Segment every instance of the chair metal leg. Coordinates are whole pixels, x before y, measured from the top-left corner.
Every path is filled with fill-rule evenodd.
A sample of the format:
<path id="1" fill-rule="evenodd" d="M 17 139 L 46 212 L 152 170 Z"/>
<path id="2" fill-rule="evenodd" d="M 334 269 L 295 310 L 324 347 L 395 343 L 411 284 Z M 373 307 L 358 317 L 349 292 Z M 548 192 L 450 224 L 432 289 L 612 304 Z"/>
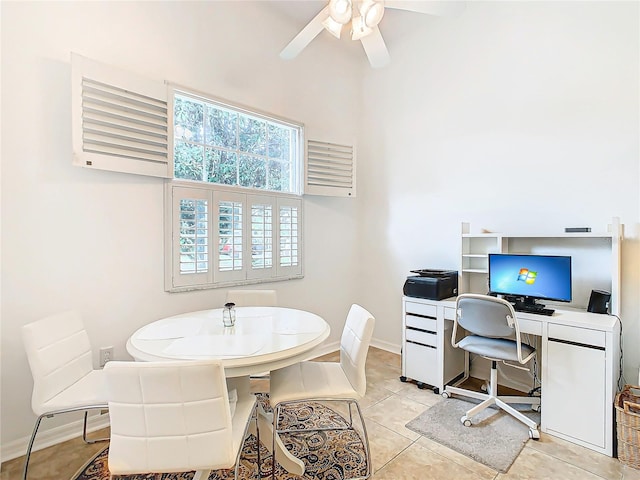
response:
<path id="1" fill-rule="evenodd" d="M 40 424 L 42 419 L 45 415 L 40 415 L 37 419 L 28 445 L 23 471 L 23 480 L 27 480 L 28 466 L 31 453 L 35 438 Z"/>
<path id="2" fill-rule="evenodd" d="M 88 410 L 104 410 L 108 409 L 108 404 L 100 404 L 98 405 L 88 405 L 44 413 L 37 418 L 32 435 L 30 439 L 25 457 L 25 461 L 23 471 L 23 480 L 27 480 L 28 466 L 36 435 L 43 417 L 51 418 L 55 415 L 63 413 L 68 413 L 80 411 L 84 411 L 83 432 L 82 436 L 84 441 L 87 443 L 92 443 L 109 440 L 109 438 L 98 439 L 94 440 L 88 440 L 86 437 Z"/>
<path id="3" fill-rule="evenodd" d="M 84 442 L 87 444 L 91 444 L 110 440 L 110 438 L 109 437 L 105 437 L 96 439 L 88 439 L 87 436 L 87 430 L 88 412 L 86 409 L 84 413 L 83 432 L 82 437 Z"/>

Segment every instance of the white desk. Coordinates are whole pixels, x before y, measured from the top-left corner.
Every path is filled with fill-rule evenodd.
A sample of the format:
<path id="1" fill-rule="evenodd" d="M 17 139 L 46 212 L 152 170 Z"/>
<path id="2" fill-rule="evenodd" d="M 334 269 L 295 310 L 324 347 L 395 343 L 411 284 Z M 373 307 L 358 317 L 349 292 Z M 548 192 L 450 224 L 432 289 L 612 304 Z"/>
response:
<path id="1" fill-rule="evenodd" d="M 613 403 L 617 389 L 620 354 L 620 323 L 616 317 L 582 311 L 557 309 L 553 316 L 547 316 L 517 312 L 521 332 L 540 336 L 542 349 L 541 430 L 612 457 L 615 426 Z M 403 343 L 402 376 L 433 386 L 440 391 L 455 378 L 468 371 L 463 351 L 451 347 L 451 326 L 455 313 L 455 299 L 436 301 L 403 296 Z"/>
<path id="2" fill-rule="evenodd" d="M 310 312 L 280 307 L 236 307 L 236 323 L 234 327 L 224 327 L 222 323 L 222 309 L 206 310 L 178 315 L 156 321 L 137 330 L 127 341 L 126 348 L 130 355 L 138 361 L 186 360 L 214 358 L 222 360 L 229 388 L 236 388 L 240 392 L 249 392 L 249 375 L 285 367 L 315 356 L 311 351 L 326 339 L 330 332 L 330 326 L 320 317 Z M 304 475 L 304 463 L 290 454 L 277 438 L 278 462 L 291 473 Z M 262 411 L 260 417 L 260 428 L 271 432 L 271 415 Z"/>

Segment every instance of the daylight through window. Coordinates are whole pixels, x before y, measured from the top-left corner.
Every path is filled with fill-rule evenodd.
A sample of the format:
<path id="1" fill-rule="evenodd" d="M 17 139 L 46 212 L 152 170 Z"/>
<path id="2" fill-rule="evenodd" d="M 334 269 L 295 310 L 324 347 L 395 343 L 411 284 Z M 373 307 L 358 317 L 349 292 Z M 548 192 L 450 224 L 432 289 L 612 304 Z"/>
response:
<path id="1" fill-rule="evenodd" d="M 296 194 L 300 194 L 300 182 L 299 178 L 301 127 L 273 118 L 247 112 L 230 106 L 177 92 L 174 96 L 174 175 L 176 179 L 188 180 Z"/>

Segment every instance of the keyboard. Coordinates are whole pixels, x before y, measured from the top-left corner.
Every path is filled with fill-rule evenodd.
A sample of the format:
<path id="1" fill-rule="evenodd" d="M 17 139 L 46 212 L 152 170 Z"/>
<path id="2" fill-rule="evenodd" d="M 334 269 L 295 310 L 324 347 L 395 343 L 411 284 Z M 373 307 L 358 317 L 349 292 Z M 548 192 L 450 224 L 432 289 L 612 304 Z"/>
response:
<path id="1" fill-rule="evenodd" d="M 554 314 L 555 310 L 551 309 L 544 308 L 542 309 L 521 309 L 515 308 L 516 311 L 524 313 L 529 313 L 547 316 L 550 316 Z"/>

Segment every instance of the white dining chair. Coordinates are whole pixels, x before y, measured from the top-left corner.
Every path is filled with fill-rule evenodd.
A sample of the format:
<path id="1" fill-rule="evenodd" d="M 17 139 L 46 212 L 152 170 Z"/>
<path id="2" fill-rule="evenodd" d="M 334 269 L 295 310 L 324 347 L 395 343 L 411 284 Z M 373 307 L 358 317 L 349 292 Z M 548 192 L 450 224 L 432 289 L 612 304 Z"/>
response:
<path id="1" fill-rule="evenodd" d="M 275 290 L 230 290 L 227 292 L 226 303 L 234 303 L 237 307 L 250 306 L 257 306 L 274 307 L 278 306 L 277 299 L 277 294 Z"/>
<path id="2" fill-rule="evenodd" d="M 110 362 L 105 366 L 111 424 L 111 440 L 108 457 L 108 463 L 111 476 L 118 475 L 196 471 L 194 480 L 206 480 L 212 470 L 235 468 L 235 478 L 238 478 L 240 456 L 251 418 L 255 413 L 256 397 L 248 392 L 237 392 L 237 398 L 231 403 L 221 360 L 202 361 Z M 260 466 L 258 425 L 256 420 L 258 463 L 258 475 Z"/>
<path id="3" fill-rule="evenodd" d="M 77 312 L 69 311 L 44 318 L 26 325 L 22 327 L 23 340 L 34 383 L 31 403 L 33 412 L 38 416 L 27 448 L 23 471 L 23 480 L 27 479 L 29 462 L 36 435 L 43 418 L 69 412 L 84 411 L 84 419 L 82 437 L 87 444 L 108 439 L 87 439 L 87 417 L 90 410 L 107 409 L 107 404 L 103 370 L 93 370 L 91 345 L 81 317 Z"/>
<path id="4" fill-rule="evenodd" d="M 309 361 L 303 362 L 271 372 L 270 402 L 273 408 L 273 445 L 277 441 L 276 437 L 282 433 L 308 432 L 314 430 L 309 428 L 295 429 L 279 429 L 280 413 L 283 408 L 296 403 L 312 401 L 329 402 L 337 401 L 346 402 L 348 407 L 348 428 L 354 431 L 351 407 L 355 407 L 361 423 L 367 467 L 366 475 L 358 478 L 369 478 L 371 474 L 371 460 L 365 423 L 358 401 L 366 393 L 366 377 L 365 368 L 367 355 L 375 324 L 374 316 L 361 306 L 354 304 L 350 308 L 341 337 L 339 362 L 327 362 Z M 275 454 L 274 456 L 272 478 L 275 478 Z M 331 427 L 321 426 L 321 430 L 331 430 Z"/>

